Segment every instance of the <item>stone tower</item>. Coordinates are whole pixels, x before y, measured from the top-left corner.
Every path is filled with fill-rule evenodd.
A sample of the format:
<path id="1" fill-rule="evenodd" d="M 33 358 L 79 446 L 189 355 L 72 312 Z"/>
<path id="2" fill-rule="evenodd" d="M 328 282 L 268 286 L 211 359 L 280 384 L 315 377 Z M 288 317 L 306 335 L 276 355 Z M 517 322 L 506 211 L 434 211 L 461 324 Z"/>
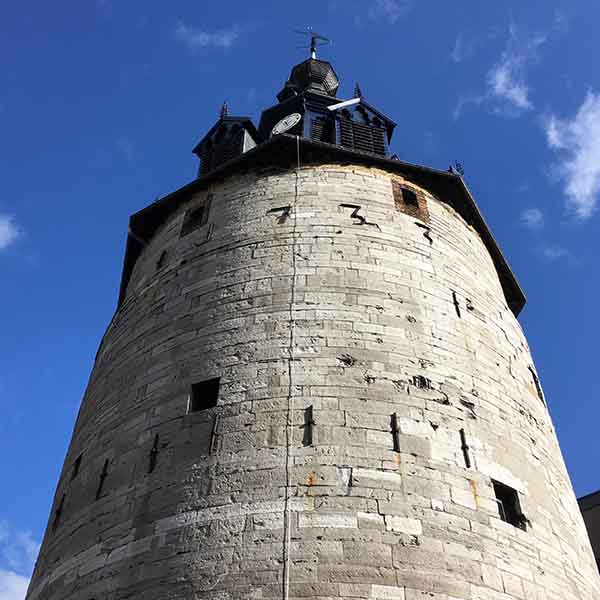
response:
<path id="1" fill-rule="evenodd" d="M 31 600 L 331 600 L 340 598 L 394 600 L 592 600 L 600 598 L 600 580 L 532 359 L 517 317 L 526 299 L 459 173 L 409 164 L 389 155 L 388 145 L 396 124 L 367 102 L 358 88 L 350 101 L 336 98 L 339 80 L 330 63 L 312 58 L 294 67 L 274 106 L 264 111 L 258 127 L 223 108 L 219 119 L 194 150 L 201 160 L 198 178 L 131 217 L 118 307 L 99 348 L 54 499 L 48 526 L 27 598 Z"/>

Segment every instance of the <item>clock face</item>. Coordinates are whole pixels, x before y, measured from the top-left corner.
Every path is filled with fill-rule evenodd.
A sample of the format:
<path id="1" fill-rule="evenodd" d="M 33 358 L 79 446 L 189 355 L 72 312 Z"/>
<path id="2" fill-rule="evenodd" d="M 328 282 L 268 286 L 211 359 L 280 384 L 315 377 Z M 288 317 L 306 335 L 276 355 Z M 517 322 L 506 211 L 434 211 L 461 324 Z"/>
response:
<path id="1" fill-rule="evenodd" d="M 296 125 L 302 118 L 301 114 L 297 113 L 293 113 L 288 115 L 282 119 L 274 126 L 272 130 L 271 135 L 277 135 L 283 133 L 287 131 Z"/>

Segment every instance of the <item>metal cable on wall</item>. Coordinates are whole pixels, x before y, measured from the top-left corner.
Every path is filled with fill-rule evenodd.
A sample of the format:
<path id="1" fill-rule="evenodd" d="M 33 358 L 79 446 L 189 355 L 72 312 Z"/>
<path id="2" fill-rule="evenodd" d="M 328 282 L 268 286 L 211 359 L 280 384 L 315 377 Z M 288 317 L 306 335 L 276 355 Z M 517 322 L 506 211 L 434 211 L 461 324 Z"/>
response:
<path id="1" fill-rule="evenodd" d="M 288 373 L 288 388 L 286 426 L 285 490 L 284 516 L 283 563 L 283 599 L 288 600 L 289 596 L 290 577 L 291 523 L 291 450 L 293 439 L 293 419 L 294 407 L 293 384 L 293 370 L 295 335 L 295 324 L 294 315 L 297 269 L 296 260 L 297 206 L 299 187 L 300 155 L 300 145 L 299 136 L 296 136 L 296 143 L 297 163 L 295 177 L 295 186 L 292 209 L 291 210 L 293 222 L 292 227 L 292 277 L 289 318 Z"/>

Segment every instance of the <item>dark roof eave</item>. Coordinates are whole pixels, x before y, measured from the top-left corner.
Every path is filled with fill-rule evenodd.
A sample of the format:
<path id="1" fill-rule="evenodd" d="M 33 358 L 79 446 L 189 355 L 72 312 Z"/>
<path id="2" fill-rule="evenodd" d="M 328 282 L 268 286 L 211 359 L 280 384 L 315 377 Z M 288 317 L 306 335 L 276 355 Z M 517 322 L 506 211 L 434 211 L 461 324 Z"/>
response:
<path id="1" fill-rule="evenodd" d="M 299 138 L 300 148 L 310 153 L 309 161 L 314 162 L 315 153 L 326 160 L 340 159 L 344 162 L 352 162 L 381 167 L 404 175 L 420 183 L 431 186 L 440 193 L 440 198 L 444 201 L 447 191 L 456 202 L 454 207 L 474 226 L 481 236 L 495 264 L 509 307 L 517 317 L 527 300 L 519 284 L 464 181 L 459 175 L 382 156 L 347 149 L 336 145 Z M 130 230 L 127 242 L 119 301 L 122 302 L 131 271 L 143 246 L 142 240 L 148 241 L 160 223 L 192 193 L 204 189 L 211 183 L 233 172 L 254 166 L 261 166 L 261 159 L 270 158 L 262 166 L 282 166 L 277 161 L 285 163 L 285 152 L 271 152 L 279 148 L 284 148 L 295 157 L 296 136 L 282 134 L 271 138 L 245 153 L 221 165 L 213 171 L 187 184 L 132 215 L 130 219 Z"/>

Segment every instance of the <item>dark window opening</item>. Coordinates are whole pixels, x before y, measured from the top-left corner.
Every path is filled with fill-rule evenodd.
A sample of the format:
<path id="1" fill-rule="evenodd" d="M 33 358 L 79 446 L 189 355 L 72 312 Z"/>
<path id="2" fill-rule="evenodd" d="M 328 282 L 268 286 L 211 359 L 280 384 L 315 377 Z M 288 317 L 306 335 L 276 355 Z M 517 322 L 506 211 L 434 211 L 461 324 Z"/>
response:
<path id="1" fill-rule="evenodd" d="M 413 376 L 413 385 L 420 389 L 432 390 L 432 384 L 431 380 L 421 375 Z"/>
<path id="2" fill-rule="evenodd" d="M 71 475 L 71 481 L 73 480 L 78 476 L 80 469 L 82 458 L 82 454 L 80 454 L 76 459 L 73 464 Z"/>
<path id="3" fill-rule="evenodd" d="M 413 191 L 406 188 L 401 188 L 401 191 L 404 203 L 408 206 L 412 206 L 413 207 L 418 208 L 418 199 L 417 194 Z"/>
<path id="4" fill-rule="evenodd" d="M 533 368 L 530 365 L 528 368 L 532 376 L 535 386 L 537 394 L 540 400 L 545 404 L 543 393 L 539 379 L 536 373 Z"/>
<path id="5" fill-rule="evenodd" d="M 468 445 L 465 431 L 464 429 L 460 429 L 461 448 L 463 453 L 463 456 L 466 468 L 471 468 L 470 446 Z"/>
<path id="6" fill-rule="evenodd" d="M 192 384 L 190 397 L 189 412 L 197 412 L 209 409 L 217 406 L 219 391 L 220 379 L 219 377 L 207 380 L 198 383 Z"/>
<path id="7" fill-rule="evenodd" d="M 209 194 L 201 205 L 186 211 L 183 222 L 181 232 L 181 237 L 186 235 L 201 227 L 207 223 L 209 214 L 212 197 L 212 194 Z"/>
<path id="8" fill-rule="evenodd" d="M 153 445 L 150 451 L 149 463 L 148 468 L 148 474 L 151 474 L 155 470 L 157 462 L 159 450 L 159 434 L 155 434 Z"/>
<path id="9" fill-rule="evenodd" d="M 303 440 L 303 446 L 307 447 L 313 445 L 313 428 L 315 424 L 314 417 L 313 406 L 311 405 L 306 407 L 304 413 Z"/>
<path id="10" fill-rule="evenodd" d="M 60 523 L 64 507 L 66 496 L 63 492 L 63 494 L 60 501 L 55 511 L 54 519 L 52 525 L 53 531 L 57 529 Z"/>
<path id="11" fill-rule="evenodd" d="M 99 479 L 98 487 L 97 488 L 95 498 L 97 501 L 101 497 L 103 490 L 105 481 L 107 477 L 108 473 L 108 468 L 109 460 L 105 459 L 101 473 Z"/>
<path id="12" fill-rule="evenodd" d="M 496 481 L 492 481 L 500 518 L 504 521 L 512 525 L 521 529 L 526 530 L 526 526 L 527 520 L 522 512 L 517 491 L 506 485 Z"/>
<path id="13" fill-rule="evenodd" d="M 163 250 L 160 255 L 159 258 L 156 263 L 156 270 L 160 270 L 163 266 L 165 266 L 167 258 L 167 251 Z"/>
<path id="14" fill-rule="evenodd" d="M 397 413 L 392 413 L 390 421 L 390 426 L 392 435 L 393 449 L 396 452 L 400 452 L 399 430 Z"/>

